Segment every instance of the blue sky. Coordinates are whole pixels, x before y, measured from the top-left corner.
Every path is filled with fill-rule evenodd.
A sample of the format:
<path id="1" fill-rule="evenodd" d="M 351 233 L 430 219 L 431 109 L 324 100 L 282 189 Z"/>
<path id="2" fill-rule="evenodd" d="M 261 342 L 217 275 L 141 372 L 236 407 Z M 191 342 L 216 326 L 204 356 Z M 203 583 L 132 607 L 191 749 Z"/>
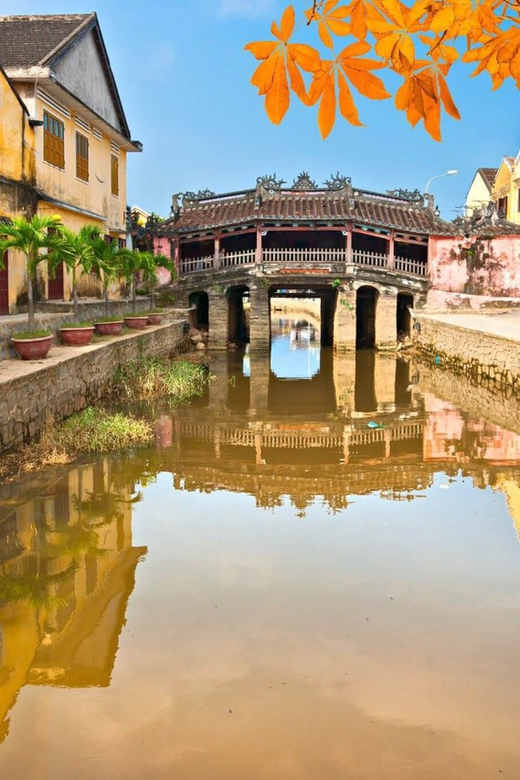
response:
<path id="1" fill-rule="evenodd" d="M 351 176 L 355 186 L 381 191 L 399 187 L 423 190 L 429 177 L 456 167 L 460 175 L 435 181 L 431 189 L 446 219 L 455 216 L 478 166 L 497 167 L 503 155 L 515 155 L 520 147 L 518 118 L 519 94 L 511 83 L 492 93 L 488 76 L 469 79 L 470 66 L 455 66 L 450 83 L 463 120 L 444 119 L 442 144 L 432 141 L 421 127 L 410 128 L 401 112 L 396 111 L 391 100 L 372 102 L 359 98 L 360 117 L 368 126 L 357 129 L 340 120 L 327 140 L 322 140 L 317 129 L 315 109 L 306 109 L 295 101 L 281 127 L 272 126 L 264 113 L 263 102 L 249 82 L 256 61 L 242 47 L 251 40 L 269 39 L 270 22 L 286 6 L 284 0 L 151 0 L 147 2 L 99 0 L 95 6 L 74 0 L 0 0 L 0 14 L 89 12 L 96 9 L 133 136 L 144 143 L 144 154 L 130 156 L 128 202 L 167 216 L 173 192 L 209 188 L 218 192 L 253 186 L 258 175 L 275 172 L 290 183 L 304 168 L 319 184 L 335 171 Z"/>

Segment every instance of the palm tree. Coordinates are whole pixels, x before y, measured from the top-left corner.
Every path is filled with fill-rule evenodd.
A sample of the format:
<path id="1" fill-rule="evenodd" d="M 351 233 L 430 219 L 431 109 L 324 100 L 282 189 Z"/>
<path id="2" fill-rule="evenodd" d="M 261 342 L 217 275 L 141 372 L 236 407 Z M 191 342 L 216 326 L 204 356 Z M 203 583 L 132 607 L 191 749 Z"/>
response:
<path id="1" fill-rule="evenodd" d="M 49 268 L 52 273 L 59 262 L 63 262 L 71 273 L 72 279 L 73 306 L 75 323 L 79 320 L 79 306 L 77 288 L 77 269 L 82 269 L 87 273 L 91 272 L 94 262 L 92 245 L 94 240 L 100 238 L 101 230 L 99 226 L 91 225 L 85 225 L 76 233 L 66 228 L 62 229 L 59 249 L 54 249 L 49 256 Z"/>
<path id="2" fill-rule="evenodd" d="M 175 269 L 173 261 L 162 254 L 145 253 L 151 255 L 151 261 L 147 260 L 145 267 L 141 269 L 144 281 L 148 282 L 150 291 L 150 310 L 152 311 L 155 306 L 155 291 L 157 283 L 159 268 L 164 268 L 170 272 L 173 280 L 175 272 Z M 150 264 L 152 268 L 152 272 L 148 271 Z"/>
<path id="3" fill-rule="evenodd" d="M 63 229 L 60 216 L 50 215 L 45 216 L 35 215 L 29 220 L 23 217 L 14 217 L 11 222 L 2 224 L 0 243 L 0 257 L 7 251 L 12 250 L 19 251 L 25 254 L 27 267 L 28 303 L 28 327 L 29 331 L 35 330 L 36 325 L 35 320 L 34 308 L 33 279 L 38 264 L 48 257 L 41 250 L 55 250 L 59 252 L 60 235 Z"/>
<path id="4" fill-rule="evenodd" d="M 120 248 L 116 239 L 114 239 L 108 244 L 103 237 L 96 237 L 91 242 L 90 270 L 94 272 L 102 280 L 104 293 L 106 314 L 108 317 L 109 311 L 109 307 L 108 286 L 111 281 L 125 275 L 124 267 L 126 263 L 130 262 L 134 252 L 126 247 Z"/>

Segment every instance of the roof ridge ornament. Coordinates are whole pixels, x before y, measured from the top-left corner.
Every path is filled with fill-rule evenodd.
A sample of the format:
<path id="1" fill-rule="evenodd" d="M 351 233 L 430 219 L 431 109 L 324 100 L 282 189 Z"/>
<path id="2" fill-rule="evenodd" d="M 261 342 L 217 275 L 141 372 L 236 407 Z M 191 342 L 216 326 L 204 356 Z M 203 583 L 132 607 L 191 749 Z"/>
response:
<path id="1" fill-rule="evenodd" d="M 339 173 L 339 171 L 335 174 L 331 174 L 329 179 L 324 182 L 324 183 L 328 190 L 335 191 L 346 189 L 349 189 L 351 186 L 351 177 L 345 176 Z"/>
<path id="2" fill-rule="evenodd" d="M 187 191 L 183 193 L 180 193 L 179 197 L 182 197 L 182 207 L 195 204 L 202 200 L 215 196 L 215 192 L 214 192 L 209 189 L 204 189 L 197 192 L 191 191 Z"/>
<path id="3" fill-rule="evenodd" d="M 282 188 L 286 181 L 282 179 L 278 179 L 276 173 L 272 173 L 274 174 L 261 176 L 257 178 L 257 189 L 261 188 L 267 191 L 267 193 L 271 194 L 275 192 L 279 192 Z"/>
<path id="4" fill-rule="evenodd" d="M 416 203 L 421 206 L 424 205 L 424 197 L 417 188 L 413 191 L 405 188 L 398 188 L 393 190 L 387 190 L 386 193 L 387 195 L 405 200 L 411 203 Z"/>
<path id="5" fill-rule="evenodd" d="M 291 189 L 300 191 L 317 190 L 318 186 L 316 182 L 312 180 L 308 172 L 304 170 L 294 179 Z"/>

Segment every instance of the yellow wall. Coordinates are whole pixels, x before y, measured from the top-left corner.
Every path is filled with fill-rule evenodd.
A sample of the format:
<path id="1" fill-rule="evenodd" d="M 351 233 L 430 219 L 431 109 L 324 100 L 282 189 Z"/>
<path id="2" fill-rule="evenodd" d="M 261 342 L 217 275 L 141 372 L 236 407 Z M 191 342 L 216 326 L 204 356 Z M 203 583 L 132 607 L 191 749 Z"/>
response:
<path id="1" fill-rule="evenodd" d="M 33 182 L 35 170 L 34 143 L 34 130 L 29 126 L 28 117 L 2 70 L 0 68 L 0 177 L 6 181 L 0 183 L 0 217 L 12 217 L 18 215 L 30 216 L 33 204 L 30 188 Z M 10 313 L 15 311 L 17 298 L 27 287 L 26 267 L 25 258 L 19 253 L 9 252 L 8 296 Z"/>
<path id="2" fill-rule="evenodd" d="M 27 113 L 23 109 L 4 73 L 0 69 L 0 176 L 18 182 L 31 183 L 34 171 L 34 130 L 29 126 Z M 6 212 L 12 204 L 1 201 L 0 206 L 0 215 L 7 216 Z"/>
<path id="3" fill-rule="evenodd" d="M 472 215 L 475 209 L 480 209 L 491 201 L 491 197 L 490 190 L 483 179 L 481 173 L 477 172 L 467 194 L 466 201 L 466 215 Z"/>
<path id="4" fill-rule="evenodd" d="M 41 120 L 45 111 L 61 120 L 65 127 L 65 168 L 61 169 L 44 160 L 44 135 L 43 128 L 39 128 L 36 134 L 36 181 L 38 189 L 52 198 L 67 203 L 74 207 L 99 215 L 106 226 L 106 232 L 123 235 L 126 231 L 125 226 L 126 192 L 126 152 L 120 148 L 116 154 L 110 145 L 116 141 L 88 123 L 90 131 L 76 124 L 75 114 L 63 106 L 65 113 L 70 113 L 70 119 L 37 96 L 36 101 L 36 116 Z M 89 181 L 86 182 L 76 177 L 76 131 L 89 139 Z M 119 157 L 119 196 L 111 195 L 111 157 L 112 153 Z M 93 221 L 91 217 L 82 216 L 82 225 Z M 95 128 L 102 136 L 101 140 L 93 133 Z"/>
<path id="5" fill-rule="evenodd" d="M 520 214 L 518 210 L 518 182 L 515 182 L 512 168 L 505 159 L 503 160 L 499 168 L 492 190 L 492 200 L 498 204 L 499 199 L 506 197 L 508 198 L 506 218 L 510 221 L 520 223 Z"/>

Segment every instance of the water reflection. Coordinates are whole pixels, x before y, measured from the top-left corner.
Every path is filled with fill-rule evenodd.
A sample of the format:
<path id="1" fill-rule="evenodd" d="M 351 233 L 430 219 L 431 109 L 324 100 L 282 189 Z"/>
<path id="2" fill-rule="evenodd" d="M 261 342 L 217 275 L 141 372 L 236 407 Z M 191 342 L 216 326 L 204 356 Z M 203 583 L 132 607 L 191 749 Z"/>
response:
<path id="1" fill-rule="evenodd" d="M 24 778 L 157 777 L 270 780 L 375 777 L 392 780 L 408 777 L 478 780 L 498 775 L 520 776 L 516 723 L 520 685 L 517 656 L 520 633 L 520 554 L 513 522 L 520 533 L 520 426 L 515 405 L 479 397 L 469 409 L 467 387 L 403 360 L 367 352 L 339 357 L 323 349 L 317 373 L 307 378 L 280 379 L 267 358 L 238 352 L 212 356 L 211 371 L 216 377 L 206 397 L 176 411 L 156 410 L 156 447 L 93 460 L 55 475 L 45 474 L 0 489 L 0 772 L 16 780 Z M 46 757 L 37 768 L 28 764 L 28 744 L 33 755 Z"/>
<path id="2" fill-rule="evenodd" d="M 27 493 L 18 493 L 16 485 L 1 488 L 0 523 L 0 734 L 4 739 L 9 729 L 9 712 L 22 685 L 52 685 L 72 687 L 108 686 L 116 655 L 119 634 L 124 621 L 127 600 L 133 588 L 135 567 L 147 548 L 132 547 L 131 506 L 136 499 L 126 486 L 113 490 L 111 461 L 105 458 L 72 469 L 57 482 L 43 476 L 26 484 Z"/>
<path id="3" fill-rule="evenodd" d="M 310 322 L 310 315 L 303 317 L 272 317 L 271 322 L 271 370 L 276 378 L 281 379 L 310 380 L 320 371 L 320 333 L 319 326 Z"/>

